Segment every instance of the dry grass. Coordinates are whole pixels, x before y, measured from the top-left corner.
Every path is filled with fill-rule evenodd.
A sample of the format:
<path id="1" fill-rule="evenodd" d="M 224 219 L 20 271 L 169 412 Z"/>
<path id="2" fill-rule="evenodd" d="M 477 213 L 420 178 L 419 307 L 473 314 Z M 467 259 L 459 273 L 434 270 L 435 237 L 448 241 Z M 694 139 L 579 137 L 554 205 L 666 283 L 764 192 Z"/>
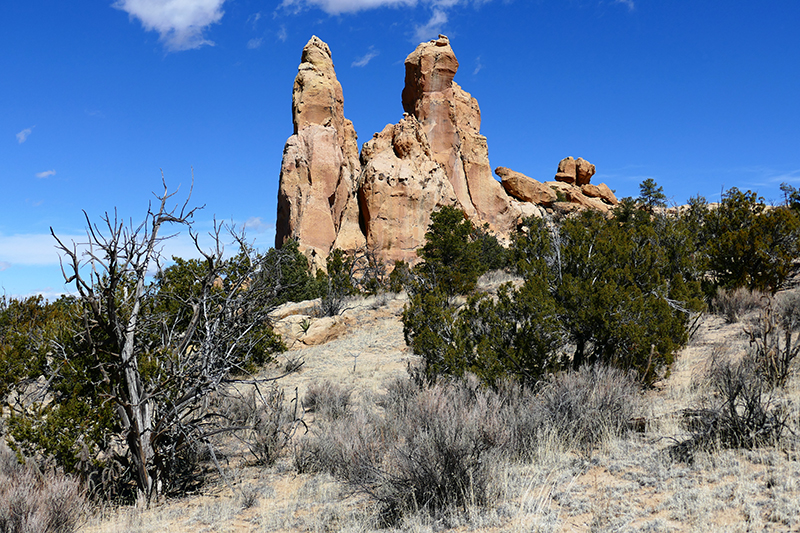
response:
<path id="1" fill-rule="evenodd" d="M 603 431 L 602 437 L 580 446 L 557 431 L 542 431 L 541 416 L 532 409 L 521 410 L 537 395 L 520 394 L 515 422 L 528 429 L 506 428 L 517 432 L 517 446 L 527 446 L 526 455 L 492 456 L 488 506 L 469 501 L 463 507 L 437 513 L 411 512 L 402 515 L 388 531 L 428 532 L 449 531 L 525 532 L 530 531 L 795 531 L 800 530 L 800 443 L 797 436 L 800 416 L 800 382 L 795 365 L 781 396 L 790 429 L 778 443 L 749 449 L 699 449 L 690 463 L 677 461 L 669 455 L 670 446 L 692 435 L 683 423 L 682 412 L 713 394 L 706 378 L 714 360 L 739 361 L 747 352 L 749 341 L 742 324 L 729 324 L 722 316 L 708 315 L 678 358 L 671 375 L 639 399 L 645 432 Z M 231 446 L 222 463 L 232 488 L 218 479 L 210 479 L 200 495 L 159 503 L 150 509 L 120 508 L 99 513 L 83 530 L 89 532 L 134 531 L 221 532 L 378 531 L 384 506 L 318 467 L 299 474 L 294 465 L 298 447 L 292 446 L 270 467 L 253 467 Z M 343 423 L 352 417 L 349 438 L 358 430 L 366 445 L 386 438 L 386 414 L 410 403 L 416 390 L 404 380 L 406 365 L 417 360 L 404 346 L 399 316 L 404 300 L 391 298 L 384 306 L 357 305 L 342 314 L 348 333 L 326 344 L 288 353 L 289 358 L 303 357 L 305 364 L 300 374 L 285 379 L 286 398 L 303 398 L 326 381 L 351 393 L 345 417 L 334 420 L 318 410 L 305 416 L 310 432 L 304 439 L 318 435 L 324 424 Z M 434 412 L 448 411 L 429 397 Z M 581 387 L 566 388 L 576 395 Z"/>

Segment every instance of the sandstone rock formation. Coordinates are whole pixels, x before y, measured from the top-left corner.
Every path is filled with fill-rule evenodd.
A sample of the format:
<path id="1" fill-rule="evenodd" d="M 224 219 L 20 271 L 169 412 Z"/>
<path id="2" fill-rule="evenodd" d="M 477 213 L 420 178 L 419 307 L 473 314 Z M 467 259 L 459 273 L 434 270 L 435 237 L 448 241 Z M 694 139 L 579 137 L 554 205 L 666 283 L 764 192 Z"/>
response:
<path id="1" fill-rule="evenodd" d="M 582 158 L 574 159 L 568 156 L 559 163 L 556 180 L 541 183 L 527 176 L 504 167 L 499 167 L 494 171 L 502 180 L 502 184 L 508 194 L 521 201 L 536 204 L 563 215 L 573 212 L 577 209 L 594 209 L 607 214 L 612 207 L 618 204 L 616 197 L 606 184 L 594 185 L 588 182 L 595 173 L 595 166 Z"/>
<path id="2" fill-rule="evenodd" d="M 555 180 L 571 184 L 575 184 L 581 186 L 589 183 L 591 178 L 595 173 L 595 166 L 582 158 L 575 160 L 570 156 L 560 161 L 557 172 L 555 176 Z"/>
<path id="3" fill-rule="evenodd" d="M 362 212 L 367 241 L 371 249 L 378 251 L 384 259 L 392 263 L 396 260 L 413 261 L 416 257 L 415 250 L 423 244 L 431 213 L 444 205 L 455 205 L 456 196 L 442 166 L 434 160 L 430 145 L 420 123 L 412 116 L 406 116 L 397 125 L 388 125 L 362 147 L 363 173 L 363 184 L 359 192 L 359 204 Z"/>
<path id="4" fill-rule="evenodd" d="M 276 229 L 276 248 L 290 238 L 297 239 L 301 248 L 320 268 L 333 248 L 351 251 L 367 247 L 388 263 L 396 260 L 417 261 L 416 251 L 423 243 L 432 212 L 445 205 L 457 205 L 478 226 L 488 224 L 501 240 L 507 240 L 524 217 L 543 216 L 546 209 L 563 213 L 589 208 L 607 211 L 618 202 L 608 187 L 589 184 L 596 167 L 583 159 L 566 158 L 559 163 L 556 181 L 543 183 L 501 166 L 496 171 L 503 184 L 494 179 L 489 163 L 487 139 L 480 133 L 481 115 L 477 100 L 453 81 L 459 64 L 446 36 L 419 45 L 405 60 L 406 77 L 402 97 L 405 117 L 396 124 L 390 124 L 363 145 L 359 159 L 354 126 L 344 117 L 342 88 L 337 79 L 329 46 L 314 36 L 304 48 L 293 91 L 294 134 L 286 141 L 281 168 Z"/>
<path id="5" fill-rule="evenodd" d="M 468 216 L 481 224 L 488 223 L 493 230 L 506 234 L 515 228 L 519 216 L 502 187 L 493 177 L 489 162 L 487 140 L 480 132 L 481 115 L 477 100 L 453 81 L 458 68 L 458 62 L 447 37 L 440 35 L 438 39 L 419 45 L 405 60 L 406 76 L 402 99 L 404 110 L 418 119 L 428 139 L 434 160 L 442 165 L 452 186 L 459 204 Z"/>
<path id="6" fill-rule="evenodd" d="M 505 167 L 499 167 L 494 171 L 502 180 L 502 185 L 508 194 L 521 201 L 533 203 L 545 206 L 549 206 L 557 200 L 557 195 L 554 189 L 523 174 L 514 171 Z"/>
<path id="7" fill-rule="evenodd" d="M 326 257 L 338 236 L 346 236 L 344 247 L 354 248 L 364 244 L 363 234 L 358 228 L 358 211 L 355 207 L 361 169 L 358 156 L 357 137 L 352 123 L 344 117 L 342 88 L 336 77 L 330 50 L 327 44 L 314 35 L 304 48 L 293 91 L 293 111 L 294 133 L 286 142 L 281 168 L 276 229 L 276 246 L 280 247 L 289 238 L 298 239 L 301 250 L 313 256 Z"/>

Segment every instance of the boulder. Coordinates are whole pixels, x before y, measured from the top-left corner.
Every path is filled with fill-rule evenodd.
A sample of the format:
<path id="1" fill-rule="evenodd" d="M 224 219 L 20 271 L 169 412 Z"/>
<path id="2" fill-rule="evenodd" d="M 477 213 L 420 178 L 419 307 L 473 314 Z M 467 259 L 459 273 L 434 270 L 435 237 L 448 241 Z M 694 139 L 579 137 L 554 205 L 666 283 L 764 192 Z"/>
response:
<path id="1" fill-rule="evenodd" d="M 608 186 L 604 183 L 599 185 L 586 184 L 581 187 L 583 194 L 592 198 L 598 198 L 610 205 L 618 205 L 618 201 L 614 194 Z"/>
<path id="2" fill-rule="evenodd" d="M 591 178 L 596 172 L 595 166 L 582 158 L 574 159 L 570 156 L 559 162 L 556 175 L 555 180 L 562 182 L 581 186 L 589 183 Z"/>
<path id="3" fill-rule="evenodd" d="M 576 166 L 574 157 L 570 156 L 561 160 L 559 163 L 555 177 L 556 181 L 562 182 L 570 184 L 574 183 L 576 179 Z"/>
<path id="4" fill-rule="evenodd" d="M 327 44 L 314 35 L 304 47 L 294 85 L 292 103 L 294 134 L 287 140 L 281 166 L 276 227 L 276 247 L 280 247 L 287 239 L 297 239 L 303 252 L 320 261 L 326 257 L 340 233 L 348 235 L 352 247 L 363 245 L 365 241 L 359 230 L 358 211 L 350 207 L 356 200 L 361 168 L 358 156 L 357 137 L 352 123 L 344 117 L 342 88 L 337 80 L 330 50 Z"/>
<path id="5" fill-rule="evenodd" d="M 524 202 L 529 202 L 541 205 L 548 206 L 555 202 L 558 197 L 552 188 L 525 175 L 514 171 L 505 167 L 498 167 L 494 172 L 502 179 L 501 184 L 508 194 L 513 197 Z"/>
<path id="6" fill-rule="evenodd" d="M 595 166 L 582 158 L 578 158 L 575 162 L 576 179 L 575 180 L 577 186 L 582 186 L 590 183 L 590 179 L 596 172 Z"/>

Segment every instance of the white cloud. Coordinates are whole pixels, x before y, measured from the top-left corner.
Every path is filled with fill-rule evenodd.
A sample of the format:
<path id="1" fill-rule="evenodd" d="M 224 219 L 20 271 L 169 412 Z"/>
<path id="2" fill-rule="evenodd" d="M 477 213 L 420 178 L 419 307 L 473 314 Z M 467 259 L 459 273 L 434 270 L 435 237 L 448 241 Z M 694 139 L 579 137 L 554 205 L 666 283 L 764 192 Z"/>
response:
<path id="1" fill-rule="evenodd" d="M 180 51 L 198 48 L 204 45 L 214 45 L 212 41 L 206 40 L 203 36 L 203 31 L 210 25 L 220 21 L 224 13 L 221 8 L 225 0 L 116 0 L 112 6 L 128 13 L 130 17 L 138 19 L 146 31 L 158 31 L 161 40 L 170 51 Z"/>
<path id="2" fill-rule="evenodd" d="M 296 13 L 308 7 L 316 7 L 331 15 L 338 15 L 344 13 L 350 13 L 383 7 L 414 7 L 418 5 L 424 5 L 436 9 L 444 9 L 460 5 L 474 4 L 479 5 L 487 3 L 492 0 L 283 0 L 281 4 L 283 8 Z"/>
<path id="3" fill-rule="evenodd" d="M 0 235 L 0 261 L 8 265 L 59 265 L 59 255 L 56 249 L 56 242 L 54 238 L 49 234 L 30 234 Z M 68 243 L 72 241 L 81 242 L 86 242 L 86 235 L 59 235 L 63 242 Z"/>
<path id="4" fill-rule="evenodd" d="M 261 217 L 249 217 L 243 225 L 246 231 L 252 231 L 256 233 L 263 233 L 270 230 L 274 230 L 274 225 L 263 221 Z"/>
<path id="5" fill-rule="evenodd" d="M 633 0 L 614 0 L 614 3 L 625 5 L 631 11 L 635 10 L 635 5 Z"/>
<path id="6" fill-rule="evenodd" d="M 51 169 L 46 171 L 40 172 L 34 175 L 38 178 L 46 178 L 50 176 L 52 176 L 56 174 L 55 170 Z"/>
<path id="7" fill-rule="evenodd" d="M 379 55 L 379 51 L 375 51 L 373 47 L 370 47 L 369 51 L 363 56 L 354 61 L 351 65 L 351 67 L 363 67 L 367 65 L 370 61 Z"/>
<path id="8" fill-rule="evenodd" d="M 431 19 L 426 24 L 415 27 L 415 37 L 417 41 L 425 41 L 437 37 L 442 31 L 443 25 L 447 23 L 448 19 L 446 12 L 440 9 L 434 9 Z"/>
<path id="9" fill-rule="evenodd" d="M 476 58 L 476 65 L 474 70 L 473 71 L 473 75 L 476 75 L 482 70 L 483 66 L 481 59 L 481 55 Z"/>
<path id="10" fill-rule="evenodd" d="M 256 49 L 260 48 L 263 43 L 263 39 L 261 38 L 253 38 L 248 41 L 247 46 L 248 49 Z"/>
<path id="11" fill-rule="evenodd" d="M 32 131 L 35 126 L 31 126 L 33 127 L 27 128 L 16 134 L 16 138 L 17 138 L 19 144 L 21 144 L 25 142 L 32 132 Z"/>
<path id="12" fill-rule="evenodd" d="M 281 42 L 285 42 L 286 41 L 288 37 L 288 33 L 286 29 L 285 25 L 281 25 L 277 33 L 277 37 Z"/>

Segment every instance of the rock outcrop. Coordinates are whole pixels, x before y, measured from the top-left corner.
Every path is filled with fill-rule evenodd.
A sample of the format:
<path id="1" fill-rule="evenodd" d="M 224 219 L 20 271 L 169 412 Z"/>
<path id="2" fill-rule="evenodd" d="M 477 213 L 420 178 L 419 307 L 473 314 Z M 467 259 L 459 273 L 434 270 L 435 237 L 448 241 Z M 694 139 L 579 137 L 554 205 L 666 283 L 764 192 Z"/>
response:
<path id="1" fill-rule="evenodd" d="M 563 215 L 581 209 L 593 209 L 607 214 L 618 202 L 614 194 L 606 184 L 594 185 L 589 182 L 595 171 L 595 166 L 582 158 L 567 157 L 559 163 L 555 181 L 539 182 L 520 173 L 504 167 L 499 167 L 494 171 L 502 180 L 502 185 L 509 195 L 521 201 L 536 204 Z"/>
<path id="2" fill-rule="evenodd" d="M 297 239 L 301 250 L 312 256 L 325 258 L 338 238 L 343 247 L 352 249 L 364 244 L 363 234 L 360 230 L 356 198 L 361 170 L 358 155 L 357 138 L 352 122 L 344 118 L 342 89 L 336 77 L 330 50 L 327 44 L 314 35 L 304 48 L 293 91 L 293 111 L 294 133 L 287 141 L 282 160 L 278 198 L 278 214 L 276 224 L 276 246 L 280 247 L 289 238 Z"/>
<path id="3" fill-rule="evenodd" d="M 405 116 L 396 124 L 390 124 L 364 144 L 359 158 L 355 128 L 345 117 L 342 88 L 337 79 L 329 46 L 314 36 L 304 48 L 293 91 L 292 113 L 295 133 L 286 141 L 281 167 L 276 228 L 276 248 L 289 239 L 297 239 L 300 247 L 320 268 L 333 248 L 351 251 L 367 247 L 385 261 L 417 261 L 416 251 L 423 243 L 432 212 L 445 205 L 457 205 L 478 226 L 488 224 L 501 240 L 507 240 L 524 217 L 544 216 L 546 210 L 564 213 L 589 208 L 607 212 L 617 201 L 608 186 L 589 184 L 596 167 L 583 159 L 566 158 L 559 163 L 555 181 L 543 183 L 501 166 L 496 171 L 503 184 L 494 179 L 489 162 L 487 139 L 480 133 L 481 113 L 477 100 L 453 81 L 459 64 L 446 36 L 421 44 L 405 59 L 405 87 L 401 93 Z"/>
<path id="4" fill-rule="evenodd" d="M 447 37 L 440 35 L 438 39 L 419 45 L 405 60 L 406 76 L 402 99 L 404 110 L 419 121 L 430 145 L 433 159 L 442 165 L 452 186 L 459 204 L 468 216 L 480 224 L 487 223 L 498 233 L 507 233 L 515 228 L 520 214 L 513 207 L 502 187 L 493 177 L 489 162 L 487 140 L 480 132 L 481 115 L 478 101 L 453 81 L 458 68 L 458 62 Z"/>
<path id="5" fill-rule="evenodd" d="M 434 160 L 430 145 L 421 125 L 414 116 L 406 116 L 397 125 L 388 125 L 362 147 L 363 173 L 363 183 L 359 192 L 359 199 L 367 240 L 371 249 L 378 251 L 383 258 L 391 263 L 397 260 L 412 261 L 416 259 L 416 249 L 422 245 L 430 220 L 430 214 L 443 205 L 456 205 L 457 199 L 443 167 Z"/>

